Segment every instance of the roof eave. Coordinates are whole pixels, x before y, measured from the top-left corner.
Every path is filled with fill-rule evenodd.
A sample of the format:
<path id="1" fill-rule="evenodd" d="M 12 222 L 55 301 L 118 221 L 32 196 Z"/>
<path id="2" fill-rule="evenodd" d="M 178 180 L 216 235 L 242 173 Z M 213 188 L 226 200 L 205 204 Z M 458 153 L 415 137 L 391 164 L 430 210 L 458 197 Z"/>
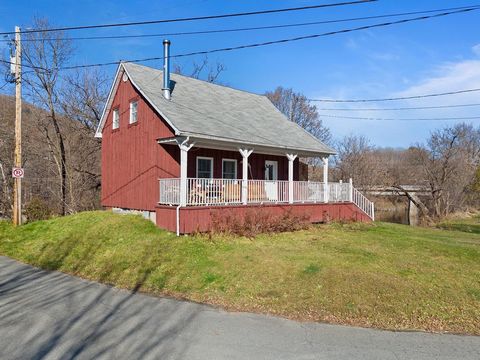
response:
<path id="1" fill-rule="evenodd" d="M 222 150 L 235 150 L 241 148 L 253 148 L 255 153 L 261 153 L 275 155 L 284 155 L 288 153 L 294 153 L 301 157 L 323 157 L 337 154 L 333 149 L 319 150 L 309 149 L 287 146 L 276 146 L 244 141 L 205 135 L 188 132 L 182 132 L 180 134 L 183 138 L 188 137 L 191 143 L 195 143 L 195 146 L 211 148 Z M 177 144 L 177 137 L 170 137 L 168 138 L 157 139 L 158 144 Z"/>

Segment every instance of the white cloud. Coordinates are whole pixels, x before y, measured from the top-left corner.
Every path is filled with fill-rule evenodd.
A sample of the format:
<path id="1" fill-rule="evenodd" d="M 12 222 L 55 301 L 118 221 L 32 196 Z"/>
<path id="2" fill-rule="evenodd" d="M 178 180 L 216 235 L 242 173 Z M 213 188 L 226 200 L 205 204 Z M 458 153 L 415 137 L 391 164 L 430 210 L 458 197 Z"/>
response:
<path id="1" fill-rule="evenodd" d="M 431 74 L 407 89 L 396 93 L 395 96 L 410 96 L 454 91 L 467 89 L 480 88 L 480 60 L 466 60 L 454 63 L 448 63 L 440 66 L 433 70 Z M 478 94 L 467 94 L 469 93 L 452 97 L 442 97 L 442 102 L 454 102 L 461 98 L 464 100 L 468 99 L 472 100 L 478 98 Z"/>
<path id="2" fill-rule="evenodd" d="M 473 46 L 472 49 L 473 53 L 478 56 L 480 56 L 480 44 L 477 44 Z"/>
<path id="3" fill-rule="evenodd" d="M 434 68 L 422 77 L 405 79 L 397 84 L 405 90 L 393 92 L 380 92 L 381 87 L 371 83 L 367 86 L 377 90 L 373 96 L 367 91 L 342 87 L 332 94 L 334 98 L 402 97 L 449 92 L 459 90 L 480 88 L 480 60 L 462 60 L 464 61 L 446 63 Z M 326 125 L 330 127 L 335 137 L 339 138 L 349 133 L 363 134 L 370 138 L 375 144 L 382 146 L 408 146 L 415 143 L 424 141 L 433 129 L 453 124 L 457 121 L 382 121 L 352 120 L 336 118 L 324 118 Z M 479 116 L 479 107 L 461 107 L 437 109 L 396 111 L 322 111 L 328 114 L 387 119 L 406 119 L 460 117 L 472 117 Z M 360 108 L 367 109 L 374 108 L 419 107 L 479 103 L 480 91 L 453 95 L 398 101 L 389 101 L 378 103 L 317 104 L 320 108 L 324 107 L 333 108 Z M 475 124 L 479 124 L 479 120 L 469 120 Z"/>

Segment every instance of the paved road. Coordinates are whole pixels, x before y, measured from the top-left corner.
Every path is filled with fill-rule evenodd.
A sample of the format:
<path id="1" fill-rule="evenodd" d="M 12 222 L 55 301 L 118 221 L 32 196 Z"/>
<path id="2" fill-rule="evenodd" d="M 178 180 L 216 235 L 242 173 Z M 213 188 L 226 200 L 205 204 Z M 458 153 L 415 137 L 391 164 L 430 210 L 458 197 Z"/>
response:
<path id="1" fill-rule="evenodd" d="M 56 272 L 46 272 L 0 256 L 0 359 L 215 359 L 380 359 L 384 360 L 393 359 L 480 359 L 480 337 L 442 335 L 408 332 L 393 332 L 311 323 L 302 323 L 266 316 L 243 313 L 230 313 L 202 305 L 163 298 L 156 298 L 112 288 Z"/>

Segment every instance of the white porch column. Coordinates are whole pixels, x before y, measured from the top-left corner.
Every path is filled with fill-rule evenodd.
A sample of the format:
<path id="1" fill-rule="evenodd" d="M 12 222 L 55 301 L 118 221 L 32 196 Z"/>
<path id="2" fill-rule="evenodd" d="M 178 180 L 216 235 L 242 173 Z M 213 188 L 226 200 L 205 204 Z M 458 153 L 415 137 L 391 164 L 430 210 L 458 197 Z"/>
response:
<path id="1" fill-rule="evenodd" d="M 188 167 L 187 169 L 188 159 L 188 151 L 192 148 L 194 144 L 188 144 L 189 137 L 181 140 L 177 140 L 177 143 L 180 149 L 180 206 L 187 206 L 187 173 Z"/>
<path id="2" fill-rule="evenodd" d="M 293 191 L 294 193 L 293 187 L 294 183 L 293 182 L 293 169 L 294 161 L 297 157 L 297 155 L 295 154 L 286 154 L 288 161 L 288 191 L 289 203 L 292 204 L 294 200 Z"/>
<path id="3" fill-rule="evenodd" d="M 253 149 L 239 149 L 240 154 L 241 154 L 243 159 L 242 162 L 242 192 L 241 196 L 242 202 L 245 206 L 247 204 L 248 200 L 248 159 L 251 154 L 253 151 Z"/>
<path id="4" fill-rule="evenodd" d="M 349 178 L 349 201 L 352 202 L 353 202 L 353 182 L 352 178 Z"/>
<path id="5" fill-rule="evenodd" d="M 329 195 L 328 176 L 328 157 L 324 157 L 323 159 L 322 157 L 323 167 L 323 172 L 324 192 L 324 202 L 327 203 L 329 202 Z"/>

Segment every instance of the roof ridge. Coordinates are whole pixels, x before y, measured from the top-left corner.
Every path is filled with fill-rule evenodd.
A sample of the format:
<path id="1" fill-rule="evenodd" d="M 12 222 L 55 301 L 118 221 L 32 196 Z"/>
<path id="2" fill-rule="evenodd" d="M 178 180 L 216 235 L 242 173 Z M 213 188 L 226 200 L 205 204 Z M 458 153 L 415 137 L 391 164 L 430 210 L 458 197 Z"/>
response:
<path id="1" fill-rule="evenodd" d="M 209 134 L 212 138 L 235 138 L 237 142 L 256 143 L 281 149 L 288 148 L 310 156 L 331 154 L 335 151 L 294 122 L 288 120 L 265 95 L 261 95 L 210 82 L 179 74 L 172 74 L 172 80 L 177 83 L 171 101 L 165 100 L 162 93 L 162 70 L 139 64 L 125 62 L 122 66 L 130 78 L 131 83 L 145 98 L 153 106 L 159 117 L 164 119 L 175 131 L 176 135 L 200 133 Z M 115 82 L 120 81 L 117 73 Z"/>
<path id="2" fill-rule="evenodd" d="M 261 97 L 265 97 L 265 95 L 264 94 L 260 94 L 249 91 L 236 88 L 227 85 L 211 82 L 201 79 L 173 72 L 171 72 L 171 75 L 176 76 L 178 76 L 192 80 L 204 83 L 208 85 L 229 89 L 231 90 L 240 92 Z M 149 66 L 148 66 L 141 64 L 130 62 L 121 62 L 121 64 L 125 65 L 125 64 L 137 66 L 146 68 L 152 70 L 157 71 L 163 74 L 163 70 Z"/>

